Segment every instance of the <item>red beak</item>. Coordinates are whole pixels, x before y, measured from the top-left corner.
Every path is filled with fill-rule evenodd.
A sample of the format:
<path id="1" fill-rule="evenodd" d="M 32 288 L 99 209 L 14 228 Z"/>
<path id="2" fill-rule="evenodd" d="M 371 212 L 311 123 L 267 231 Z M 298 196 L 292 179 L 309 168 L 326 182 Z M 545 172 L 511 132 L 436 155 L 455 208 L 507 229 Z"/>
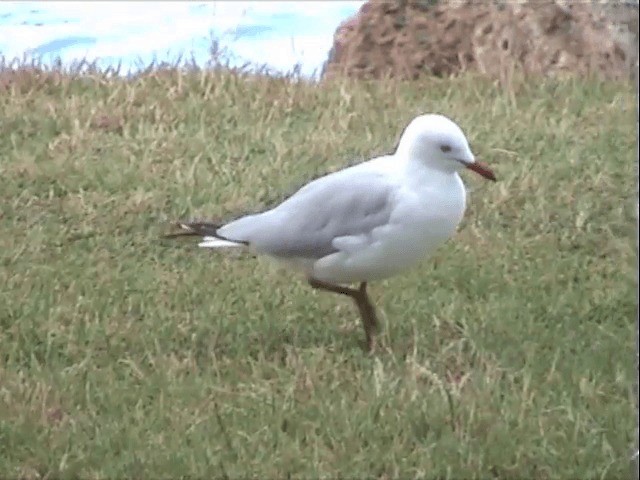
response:
<path id="1" fill-rule="evenodd" d="M 467 168 L 477 173 L 483 177 L 487 179 L 491 180 L 495 182 L 496 180 L 495 174 L 493 172 L 487 165 L 481 162 L 477 161 L 476 162 L 467 164 L 466 165 Z"/>

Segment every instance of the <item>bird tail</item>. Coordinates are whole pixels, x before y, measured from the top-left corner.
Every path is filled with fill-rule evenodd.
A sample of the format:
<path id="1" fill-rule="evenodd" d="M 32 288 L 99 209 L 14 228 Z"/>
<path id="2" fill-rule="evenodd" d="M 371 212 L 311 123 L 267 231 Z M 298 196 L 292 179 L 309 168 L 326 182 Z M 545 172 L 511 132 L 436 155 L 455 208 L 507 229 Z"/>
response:
<path id="1" fill-rule="evenodd" d="M 221 225 L 203 221 L 195 221 L 193 222 L 178 222 L 174 225 L 180 229 L 176 232 L 164 235 L 164 238 L 174 238 L 186 236 L 195 236 L 202 237 L 202 241 L 198 245 L 199 247 L 210 248 L 233 247 L 239 247 L 248 245 L 248 242 L 242 241 L 236 241 L 220 236 L 217 232 Z"/>

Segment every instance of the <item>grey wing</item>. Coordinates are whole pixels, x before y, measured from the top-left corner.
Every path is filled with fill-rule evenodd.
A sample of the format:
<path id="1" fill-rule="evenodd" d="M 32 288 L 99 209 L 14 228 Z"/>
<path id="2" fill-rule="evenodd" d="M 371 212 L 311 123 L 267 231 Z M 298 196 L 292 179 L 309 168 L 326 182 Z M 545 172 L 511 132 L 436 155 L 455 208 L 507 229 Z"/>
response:
<path id="1" fill-rule="evenodd" d="M 280 257 L 320 258 L 337 251 L 333 244 L 333 240 L 340 237 L 368 235 L 374 228 L 384 225 L 388 222 L 392 212 L 391 198 L 395 187 L 377 172 L 360 172 L 352 176 L 345 171 L 320 178 L 308 184 L 274 209 L 260 214 L 243 217 L 224 226 L 218 231 L 223 237 L 247 242 L 257 251 Z"/>

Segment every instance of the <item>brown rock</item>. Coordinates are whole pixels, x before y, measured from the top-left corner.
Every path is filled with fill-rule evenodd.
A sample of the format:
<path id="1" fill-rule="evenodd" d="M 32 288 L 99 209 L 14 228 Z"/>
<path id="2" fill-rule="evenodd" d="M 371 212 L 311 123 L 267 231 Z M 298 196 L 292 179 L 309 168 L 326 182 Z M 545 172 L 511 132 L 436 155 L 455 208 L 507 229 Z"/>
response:
<path id="1" fill-rule="evenodd" d="M 619 3 L 582 3 L 566 1 L 544 2 L 539 1 L 494 3 L 395 0 L 384 2 L 366 2 L 356 16 L 339 25 L 334 38 L 334 44 L 323 72 L 325 78 L 342 75 L 364 78 L 391 76 L 407 79 L 426 74 L 449 76 L 468 70 L 478 71 L 492 78 L 503 80 L 508 71 L 518 68 L 530 75 L 593 74 L 603 78 L 618 79 L 633 76 L 637 68 L 637 47 L 638 5 L 623 5 Z"/>

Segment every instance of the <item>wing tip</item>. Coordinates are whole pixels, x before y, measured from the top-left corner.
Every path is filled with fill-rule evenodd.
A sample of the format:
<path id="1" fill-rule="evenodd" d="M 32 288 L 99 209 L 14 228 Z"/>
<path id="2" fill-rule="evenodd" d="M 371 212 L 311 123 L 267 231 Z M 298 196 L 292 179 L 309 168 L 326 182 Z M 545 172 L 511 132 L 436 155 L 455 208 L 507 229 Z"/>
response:
<path id="1" fill-rule="evenodd" d="M 163 234 L 161 238 L 168 238 L 166 239 L 174 238 L 182 236 L 197 236 L 198 234 L 188 223 L 180 221 L 171 222 L 169 226 L 177 231 L 172 232 Z"/>
<path id="2" fill-rule="evenodd" d="M 178 221 L 171 224 L 178 231 L 165 234 L 162 237 L 169 239 L 187 236 L 193 236 L 202 237 L 199 246 L 211 248 L 224 247 L 233 247 L 248 246 L 250 242 L 241 240 L 235 240 L 226 238 L 217 234 L 217 231 L 220 225 L 204 221 Z"/>

